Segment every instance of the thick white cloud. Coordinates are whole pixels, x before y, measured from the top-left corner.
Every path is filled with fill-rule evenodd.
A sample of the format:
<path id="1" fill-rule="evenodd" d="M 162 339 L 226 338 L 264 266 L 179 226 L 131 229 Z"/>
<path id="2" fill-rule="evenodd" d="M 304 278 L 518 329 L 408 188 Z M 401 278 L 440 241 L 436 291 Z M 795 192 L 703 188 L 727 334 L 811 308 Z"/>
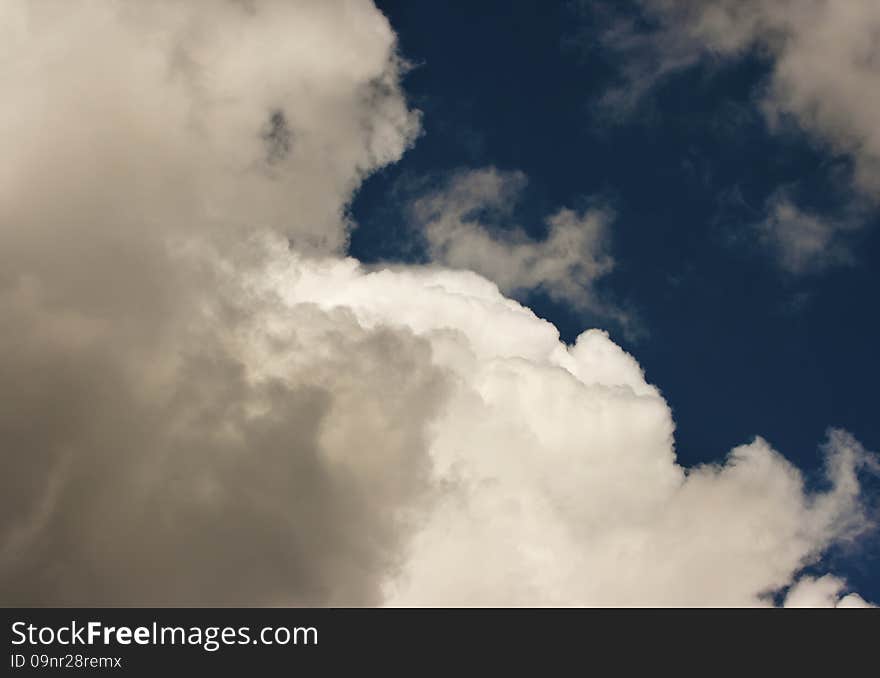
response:
<path id="1" fill-rule="evenodd" d="M 556 330 L 477 273 L 425 267 L 371 270 L 340 254 L 347 234 L 343 208 L 363 174 L 397 157 L 418 131 L 398 86 L 393 32 L 368 2 L 132 3 L 5 2 L 0 79 L 18 104 L 0 111 L 0 139 L 7 156 L 0 172 L 0 381 L 7 389 L 0 401 L 0 598 L 6 604 L 761 604 L 765 593 L 785 587 L 829 546 L 866 528 L 856 471 L 869 457 L 847 433 L 832 431 L 827 447 L 829 488 L 819 493 L 806 492 L 799 472 L 760 439 L 733 451 L 723 465 L 684 469 L 675 463 L 671 410 L 634 360 L 597 329 L 565 347 Z"/>
<path id="2" fill-rule="evenodd" d="M 656 389 L 646 383 L 637 363 L 597 330 L 585 332 L 571 348 L 560 343 L 554 327 L 502 296 L 495 287 L 475 276 L 445 271 L 365 271 L 352 261 L 316 263 L 294 258 L 276 268 L 271 285 L 280 289 L 291 308 L 307 301 L 327 310 L 350 308 L 364 327 L 400 327 L 430 341 L 434 363 L 455 375 L 441 412 L 429 425 L 429 450 L 438 487 L 445 488 L 410 546 L 408 562 L 385 586 L 390 604 L 525 605 L 750 605 L 762 603 L 762 595 L 788 585 L 795 573 L 834 541 L 864 529 L 856 471 L 867 455 L 849 434 L 832 430 L 827 445 L 829 492 L 807 494 L 800 473 L 761 439 L 733 450 L 723 465 L 686 470 L 675 464 L 671 411 Z"/>
<path id="3" fill-rule="evenodd" d="M 443 189 L 420 198 L 412 204 L 412 215 L 417 223 L 424 228 L 432 259 L 451 267 L 472 270 L 494 280 L 507 294 L 532 289 L 542 289 L 552 298 L 583 308 L 600 306 L 592 288 L 594 281 L 612 270 L 613 260 L 607 252 L 606 233 L 610 216 L 605 210 L 595 209 L 582 213 L 563 208 L 546 218 L 547 234 L 542 240 L 532 239 L 521 227 L 498 229 L 481 222 L 480 211 L 491 210 L 509 218 L 513 207 L 526 183 L 525 175 L 517 172 L 501 172 L 494 168 L 458 172 Z"/>
<path id="4" fill-rule="evenodd" d="M 807 607 L 812 608 L 858 608 L 875 607 L 865 602 L 858 594 L 852 593 L 841 595 L 846 587 L 845 582 L 838 578 L 830 575 L 826 575 L 818 578 L 810 577 L 803 577 L 790 589 L 785 598 L 784 607 L 801 608 Z"/>
<path id="5" fill-rule="evenodd" d="M 608 33 L 609 43 L 632 53 L 627 88 L 611 95 L 612 102 L 630 101 L 652 86 L 657 79 L 703 59 L 737 57 L 751 50 L 759 50 L 771 59 L 771 75 L 758 101 L 772 127 L 785 115 L 834 152 L 853 159 L 855 188 L 869 201 L 880 202 L 880 67 L 880 3 L 871 0 L 641 0 L 648 15 L 660 21 L 661 30 L 647 36 L 618 28 Z M 779 250 L 783 267 L 795 273 L 847 260 L 845 232 L 861 224 L 861 219 L 825 219 L 805 213 L 793 206 L 779 222 L 780 203 L 774 199 L 767 204 L 768 222 L 780 237 L 769 242 Z M 830 243 L 827 257 L 820 248 Z M 804 266 L 805 256 L 812 264 Z"/>

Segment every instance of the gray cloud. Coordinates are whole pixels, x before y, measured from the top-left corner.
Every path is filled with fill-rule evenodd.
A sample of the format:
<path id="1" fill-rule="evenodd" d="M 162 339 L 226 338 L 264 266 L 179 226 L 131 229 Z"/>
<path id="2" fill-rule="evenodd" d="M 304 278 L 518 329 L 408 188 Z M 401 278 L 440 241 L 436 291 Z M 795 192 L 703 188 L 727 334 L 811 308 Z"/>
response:
<path id="1" fill-rule="evenodd" d="M 0 407 L 0 437 L 4 441 L 0 573 L 0 597 L 6 604 L 173 605 L 379 604 L 379 583 L 397 563 L 409 527 L 400 510 L 415 511 L 426 502 L 429 468 L 422 423 L 429 418 L 442 392 L 443 376 L 429 366 L 426 347 L 400 333 L 366 332 L 340 317 L 321 329 L 322 314 L 303 311 L 295 320 L 311 327 L 321 348 L 304 370 L 287 370 L 283 378 L 252 380 L 240 357 L 218 345 L 214 336 L 173 337 L 174 348 L 127 356 L 125 339 L 108 330 L 72 343 L 56 332 L 42 310 L 0 306 L 10 329 L 0 341 L 0 376 L 10 388 Z M 150 389 L 148 373 L 166 372 Z M 384 369 L 393 357 L 395 370 Z"/>
<path id="2" fill-rule="evenodd" d="M 859 226 L 848 220 L 838 220 L 802 210 L 783 192 L 776 192 L 767 203 L 765 220 L 758 225 L 758 233 L 764 243 L 777 255 L 780 266 L 789 273 L 800 274 L 850 263 L 855 259 L 841 236 Z"/>
<path id="3" fill-rule="evenodd" d="M 4 470 L 0 503 L 0 599 L 7 604 L 378 604 L 381 581 L 400 559 L 408 528 L 430 494 L 424 425 L 439 402 L 444 380 L 424 342 L 404 332 L 366 331 L 342 312 L 328 316 L 307 305 L 286 316 L 283 336 L 268 338 L 274 300 L 242 289 L 239 277 L 262 266 L 249 235 L 273 228 L 310 251 L 337 251 L 347 236 L 341 209 L 363 173 L 400 155 L 418 127 L 399 90 L 393 32 L 371 4 L 283 3 L 68 3 L 4 3 L 2 77 L 18 103 L 0 113 L 5 162 L 0 204 L 0 380 L 0 432 Z M 295 347 L 301 362 L 273 375 L 256 372 L 281 346 Z"/>

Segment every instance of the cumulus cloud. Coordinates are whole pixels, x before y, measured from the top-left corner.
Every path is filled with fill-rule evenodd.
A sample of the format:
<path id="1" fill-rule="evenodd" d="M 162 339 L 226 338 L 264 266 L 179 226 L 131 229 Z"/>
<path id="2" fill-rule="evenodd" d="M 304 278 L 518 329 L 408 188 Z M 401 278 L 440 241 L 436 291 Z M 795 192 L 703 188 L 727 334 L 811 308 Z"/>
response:
<path id="1" fill-rule="evenodd" d="M 880 199 L 880 56 L 880 4 L 872 0 L 837 1 L 833 0 L 782 0 L 771 2 L 756 0 L 640 0 L 647 16 L 659 23 L 658 29 L 648 33 L 633 31 L 619 23 L 605 36 L 610 44 L 630 54 L 627 86 L 609 96 L 612 103 L 632 102 L 662 78 L 700 60 L 737 57 L 757 49 L 771 60 L 769 79 L 758 102 L 772 127 L 783 117 L 789 118 L 833 152 L 851 157 L 854 167 L 854 186 L 863 197 L 875 203 Z M 840 220 L 822 220 L 801 214 L 797 219 L 782 218 L 782 266 L 805 271 L 801 265 L 820 241 L 835 238 L 842 249 L 841 236 L 854 225 Z M 779 203 L 769 205 L 769 222 L 778 221 Z"/>
<path id="2" fill-rule="evenodd" d="M 300 249 L 343 250 L 348 232 L 341 213 L 353 190 L 368 171 L 397 159 L 418 132 L 418 115 L 408 110 L 397 84 L 400 67 L 394 48 L 395 37 L 386 19 L 368 2 L 275 1 L 263 2 L 56 2 L 41 0 L 34 2 L 5 2 L 0 10 L 0 51 L 6 92 L 14 93 L 15 105 L 3 107 L 0 116 L 6 160 L 0 172 L 0 200 L 6 205 L 31 207 L 31 213 L 10 216 L 51 225 L 69 218 L 46 194 L 78 195 L 74 220 L 105 223 L 115 210 L 115 234 L 144 228 L 166 230 L 269 228 L 287 233 Z M 33 240 L 49 236 L 33 226 Z"/>
<path id="3" fill-rule="evenodd" d="M 274 302 L 241 289 L 239 275 L 263 265 L 249 238 L 266 230 L 284 234 L 300 251 L 338 252 L 347 239 L 344 205 L 365 173 L 398 157 L 418 131 L 418 115 L 408 110 L 399 87 L 395 37 L 384 17 L 368 2 L 315 2 L 7 2 L 1 10 L 0 71 L 10 105 L 0 110 L 0 143 L 5 153 L 0 182 L 0 378 L 5 386 L 0 412 L 3 463 L 0 568 L 0 597 L 6 604 L 377 604 L 379 581 L 395 563 L 409 518 L 428 486 L 424 422 L 439 400 L 444 377 L 428 361 L 428 346 L 404 332 L 364 331 L 345 313 L 326 315 L 304 306 L 285 318 L 284 345 L 299 358 L 277 374 L 257 369 L 277 351 L 268 332 Z"/>
<path id="4" fill-rule="evenodd" d="M 838 578 L 830 575 L 826 575 L 818 578 L 810 577 L 802 577 L 796 585 L 791 588 L 785 597 L 784 606 L 794 608 L 866 608 L 874 606 L 867 603 L 856 593 L 841 595 L 846 588 L 845 582 Z"/>
<path id="5" fill-rule="evenodd" d="M 826 446 L 828 492 L 809 493 L 799 472 L 762 438 L 733 450 L 723 464 L 685 469 L 675 463 L 672 413 L 657 389 L 646 382 L 637 362 L 598 330 L 586 331 L 572 347 L 562 344 L 554 327 L 505 297 L 491 283 L 473 274 L 419 269 L 366 270 L 352 260 L 315 263 L 295 259 L 279 260 L 270 279 L 292 309 L 306 301 L 326 310 L 350 309 L 363 327 L 399 326 L 432 343 L 434 362 L 454 376 L 442 409 L 430 424 L 429 447 L 435 483 L 444 489 L 409 546 L 405 565 L 385 586 L 389 604 L 524 605 L 760 605 L 763 595 L 787 585 L 798 570 L 815 559 L 834 541 L 853 537 L 868 526 L 861 504 L 857 471 L 870 457 L 848 433 L 831 430 Z"/>
<path id="6" fill-rule="evenodd" d="M 571 347 L 560 342 L 558 331 L 476 272 L 429 267 L 369 268 L 345 256 L 345 206 L 362 175 L 398 157 L 418 131 L 400 90 L 394 33 L 368 2 L 130 3 L 7 2 L 3 6 L 0 76 L 17 105 L 0 110 L 0 141 L 8 154 L 0 172 L 0 382 L 6 386 L 0 401 L 0 601 L 18 605 L 727 604 L 762 604 L 832 545 L 868 529 L 857 473 L 872 457 L 845 431 L 829 432 L 826 489 L 808 491 L 799 471 L 761 439 L 734 449 L 723 463 L 687 469 L 675 463 L 672 412 L 636 362 L 599 330 L 587 330 Z"/>
<path id="7" fill-rule="evenodd" d="M 607 252 L 607 231 L 610 215 L 607 210 L 595 209 L 580 213 L 564 207 L 546 218 L 546 236 L 542 239 L 531 238 L 523 228 L 505 223 L 504 228 L 486 223 L 482 217 L 490 211 L 508 218 L 527 180 L 520 172 L 501 172 L 494 167 L 460 172 L 451 177 L 443 188 L 415 200 L 411 207 L 412 215 L 417 224 L 424 228 L 431 258 L 448 266 L 475 271 L 493 280 L 508 294 L 539 288 L 553 298 L 580 308 L 596 307 L 600 305 L 593 291 L 593 282 L 613 269 L 613 260 Z"/>
<path id="8" fill-rule="evenodd" d="M 263 334 L 268 312 L 220 325 L 203 315 L 179 326 L 164 324 L 164 340 L 151 339 L 137 348 L 110 323 L 76 314 L 64 319 L 40 304 L 20 296 L 1 305 L 8 329 L 0 342 L 0 376 L 10 388 L 0 410 L 3 455 L 0 597 L 7 605 L 184 605 L 191 604 L 276 605 L 379 604 L 378 586 L 396 561 L 410 521 L 404 513 L 415 511 L 427 495 L 429 470 L 423 423 L 439 405 L 444 377 L 430 366 L 427 347 L 402 332 L 365 331 L 343 314 L 328 316 L 303 307 L 284 320 L 309 330 L 283 334 L 288 350 L 300 341 L 296 364 L 286 363 L 284 371 L 267 375 L 254 368 L 271 359 L 271 347 L 259 358 L 255 339 L 231 334 Z"/>

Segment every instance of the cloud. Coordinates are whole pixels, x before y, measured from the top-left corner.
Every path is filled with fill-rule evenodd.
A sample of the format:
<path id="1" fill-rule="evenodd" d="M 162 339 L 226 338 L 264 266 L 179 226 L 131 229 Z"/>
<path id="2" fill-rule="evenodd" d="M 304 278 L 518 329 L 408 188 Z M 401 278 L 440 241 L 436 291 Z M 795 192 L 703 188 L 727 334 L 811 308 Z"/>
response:
<path id="1" fill-rule="evenodd" d="M 684 33 L 705 49 L 722 55 L 733 55 L 757 46 L 768 51 L 774 59 L 768 91 L 762 103 L 771 119 L 783 114 L 793 115 L 804 128 L 840 152 L 850 154 L 856 162 L 857 183 L 874 198 L 880 196 L 880 134 L 876 122 L 880 114 L 880 6 L 871 0 L 856 0 L 844 3 L 827 0 L 804 2 L 793 0 L 771 3 L 757 1 L 737 2 L 730 0 L 677 3 L 662 0 L 655 6 L 683 20 Z"/>
<path id="2" fill-rule="evenodd" d="M 346 204 L 362 175 L 398 157 L 417 134 L 417 116 L 406 109 L 393 33 L 382 16 L 367 2 L 325 3 L 8 3 L 3 5 L 0 75 L 17 102 L 1 111 L 0 140 L 7 153 L 0 183 L 0 382 L 7 386 L 0 400 L 0 600 L 9 605 L 764 604 L 768 593 L 786 588 L 829 547 L 869 530 L 857 474 L 873 459 L 847 432 L 829 432 L 826 489 L 808 491 L 798 470 L 761 438 L 733 450 L 723 464 L 686 469 L 675 463 L 671 409 L 634 360 L 599 330 L 589 330 L 567 347 L 555 329 L 478 273 L 435 266 L 370 268 L 344 256 Z"/>
<path id="3" fill-rule="evenodd" d="M 6 158 L 0 173 L 0 377 L 7 386 L 0 407 L 3 466 L 0 530 L 0 597 L 6 604 L 378 604 L 379 583 L 396 561 L 410 518 L 426 494 L 428 463 L 422 426 L 439 401 L 445 377 L 429 363 L 427 345 L 404 332 L 364 331 L 348 316 L 301 307 L 283 320 L 296 324 L 280 340 L 298 359 L 279 374 L 257 369 L 277 351 L 267 331 L 275 303 L 243 290 L 239 277 L 264 265 L 250 238 L 267 230 L 285 234 L 301 252 L 338 252 L 347 239 L 344 205 L 364 174 L 398 157 L 418 132 L 418 115 L 408 110 L 399 87 L 395 37 L 383 16 L 368 2 L 132 3 L 3 2 L 0 76 L 15 105 L 0 110 L 0 139 Z"/>
<path id="4" fill-rule="evenodd" d="M 271 359 L 272 346 L 262 356 L 253 335 L 263 336 L 270 312 L 240 309 L 254 317 L 220 323 L 186 304 L 195 317 L 184 324 L 163 322 L 164 338 L 133 347 L 123 328 L 78 314 L 63 319 L 34 300 L 18 298 L 0 304 L 7 329 L 0 341 L 0 378 L 16 386 L 0 406 L 0 435 L 4 441 L 0 536 L 0 599 L 11 605 L 376 605 L 386 572 L 398 564 L 400 549 L 412 525 L 405 512 L 415 512 L 430 494 L 424 424 L 442 400 L 444 376 L 429 364 L 427 346 L 402 332 L 364 331 L 343 314 L 327 316 L 304 307 L 283 320 L 309 329 L 282 335 L 289 351 L 296 345 L 296 360 L 277 373 L 259 374 L 256 366 Z"/>
<path id="5" fill-rule="evenodd" d="M 758 227 L 758 231 L 764 242 L 776 253 L 781 267 L 791 274 L 802 274 L 852 262 L 852 255 L 839 236 L 854 227 L 848 222 L 835 220 L 802 210 L 783 192 L 776 192 L 768 202 L 765 220 Z"/>
<path id="6" fill-rule="evenodd" d="M 851 158 L 854 168 L 853 185 L 860 195 L 875 205 L 880 198 L 880 89 L 880 6 L 872 0 L 835 1 L 827 0 L 763 2 L 759 0 L 641 0 L 645 15 L 655 22 L 655 31 L 639 32 L 618 21 L 605 35 L 608 44 L 629 55 L 626 86 L 609 94 L 610 102 L 631 104 L 663 78 L 701 61 L 735 58 L 756 50 L 770 58 L 770 74 L 760 96 L 759 104 L 771 128 L 789 118 L 832 152 Z M 837 250 L 843 252 L 846 232 L 858 224 L 801 216 L 796 220 L 783 219 L 784 225 L 772 227 L 781 232 L 781 264 L 789 270 L 806 270 L 805 261 L 811 257 L 808 251 L 831 237 L 837 240 Z M 779 203 L 769 204 L 768 222 L 778 221 Z"/>
<path id="7" fill-rule="evenodd" d="M 600 306 L 593 289 L 593 283 L 613 269 L 613 260 L 607 252 L 607 233 L 610 216 L 607 210 L 593 209 L 580 213 L 564 207 L 546 218 L 546 236 L 542 239 L 531 238 L 521 227 L 508 225 L 503 229 L 483 221 L 486 212 L 492 211 L 510 219 L 512 208 L 526 184 L 526 177 L 520 172 L 504 172 L 491 168 L 463 171 L 452 176 L 445 186 L 414 201 L 411 207 L 412 217 L 424 230 L 432 260 L 454 268 L 472 270 L 493 280 L 508 294 L 539 288 L 554 299 L 567 302 L 577 308 L 595 308 Z"/>
<path id="8" fill-rule="evenodd" d="M 826 575 L 818 578 L 810 577 L 803 577 L 788 592 L 784 601 L 784 606 L 794 608 L 860 608 L 875 607 L 865 602 L 858 594 L 852 593 L 841 596 L 846 587 L 845 582 L 838 578 L 830 575 Z"/>
<path id="9" fill-rule="evenodd" d="M 327 311 L 350 309 L 363 327 L 399 327 L 431 342 L 433 362 L 454 375 L 440 414 L 430 423 L 429 448 L 436 486 L 445 488 L 409 547 L 406 563 L 385 585 L 390 605 L 759 605 L 763 595 L 788 585 L 794 575 L 836 541 L 853 537 L 869 527 L 861 505 L 857 471 L 870 457 L 845 431 L 831 431 L 826 446 L 828 492 L 808 493 L 799 471 L 761 439 L 734 449 L 723 464 L 684 469 L 675 463 L 672 413 L 657 389 L 646 382 L 637 362 L 596 329 L 585 332 L 572 347 L 560 343 L 555 328 L 501 294 L 495 286 L 473 274 L 425 269 L 368 270 L 351 260 L 316 263 L 295 259 L 279 262 L 269 285 L 282 291 L 289 308 L 312 302 Z"/>
<path id="10" fill-rule="evenodd" d="M 366 173 L 397 159 L 419 132 L 419 115 L 408 109 L 398 85 L 400 62 L 395 53 L 395 37 L 386 19 L 368 2 L 325 3 L 319 0 L 242 2 L 160 2 L 5 2 L 0 13 L 0 53 L 6 90 L 15 93 L 16 105 L 4 107 L 0 115 L 6 160 L 0 172 L 0 202 L 31 205 L 33 213 L 9 217 L 36 221 L 36 204 L 47 194 L 78 195 L 76 218 L 107 221 L 111 212 L 117 213 L 116 233 L 143 228 L 173 231 L 269 228 L 287 233 L 300 249 L 344 251 L 348 228 L 342 217 L 345 205 Z M 60 207 L 43 200 L 40 223 L 65 219 Z M 47 236 L 38 228 L 32 239 Z"/>

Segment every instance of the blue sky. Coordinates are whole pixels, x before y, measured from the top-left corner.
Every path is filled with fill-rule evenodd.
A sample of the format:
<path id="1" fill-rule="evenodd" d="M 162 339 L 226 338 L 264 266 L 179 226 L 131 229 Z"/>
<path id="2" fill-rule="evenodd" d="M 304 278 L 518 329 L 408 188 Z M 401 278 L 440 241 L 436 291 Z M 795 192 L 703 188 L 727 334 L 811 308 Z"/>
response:
<path id="1" fill-rule="evenodd" d="M 539 315 L 553 322 L 568 342 L 587 327 L 601 327 L 639 360 L 649 381 L 659 386 L 674 411 L 678 459 L 687 464 L 717 460 L 727 450 L 760 434 L 807 472 L 819 470 L 819 445 L 829 425 L 847 429 L 869 449 L 880 449 L 876 386 L 880 381 L 880 321 L 875 310 L 880 284 L 880 219 L 874 206 L 866 207 L 865 226 L 850 236 L 851 261 L 797 274 L 780 267 L 778 254 L 762 245 L 755 225 L 761 221 L 766 200 L 783 188 L 827 219 L 844 219 L 858 200 L 846 183 L 851 161 L 799 128 L 795 119 L 771 130 L 757 103 L 771 71 L 767 56 L 753 50 L 735 58 L 700 61 L 663 78 L 630 107 L 602 104 L 608 91 L 626 85 L 623 54 L 602 42 L 608 19 L 596 3 L 523 2 L 444 3 L 378 2 L 398 35 L 400 51 L 413 65 L 403 84 L 410 102 L 423 112 L 423 134 L 399 162 L 368 178 L 350 208 L 357 223 L 349 251 L 363 261 L 418 261 L 423 257 L 408 225 L 407 203 L 458 170 L 488 166 L 526 173 L 528 184 L 515 208 L 516 221 L 540 239 L 543 216 L 559 205 L 586 205 L 598 199 L 614 210 L 609 246 L 617 267 L 597 284 L 601 294 L 637 318 L 637 332 L 626 332 L 614 319 L 552 301 L 539 292 L 517 295 Z M 872 537 L 856 552 L 840 555 L 833 565 L 871 598 L 880 598 L 880 542 Z M 620 15 L 645 20 L 632 5 Z"/>

